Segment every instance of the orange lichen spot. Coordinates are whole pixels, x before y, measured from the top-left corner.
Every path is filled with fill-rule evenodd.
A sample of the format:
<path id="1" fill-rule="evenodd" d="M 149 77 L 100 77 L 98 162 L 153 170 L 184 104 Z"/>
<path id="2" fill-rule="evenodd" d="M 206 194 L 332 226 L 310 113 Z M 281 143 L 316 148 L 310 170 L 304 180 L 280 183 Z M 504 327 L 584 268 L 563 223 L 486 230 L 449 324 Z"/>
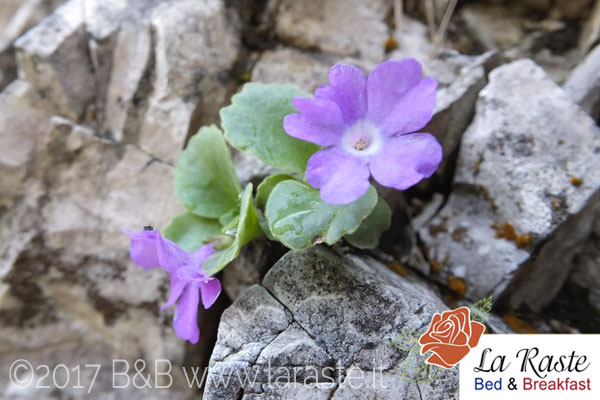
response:
<path id="1" fill-rule="evenodd" d="M 481 165 L 484 160 L 484 159 L 483 155 L 481 155 L 474 165 L 473 169 L 473 173 L 476 177 L 479 174 Z"/>
<path id="2" fill-rule="evenodd" d="M 406 276 L 407 275 L 407 271 L 405 267 L 399 263 L 395 261 L 385 264 L 392 270 L 402 276 Z"/>
<path id="3" fill-rule="evenodd" d="M 515 242 L 518 248 L 523 248 L 528 246 L 532 243 L 533 239 L 532 239 L 531 235 L 527 234 L 520 234 L 522 235 L 518 235 Z"/>
<path id="4" fill-rule="evenodd" d="M 514 330 L 518 333 L 536 334 L 536 330 L 528 323 L 511 314 L 503 314 L 503 320 Z"/>
<path id="5" fill-rule="evenodd" d="M 504 238 L 515 243 L 518 248 L 523 248 L 529 246 L 533 241 L 533 237 L 529 234 L 523 234 L 517 235 L 516 231 L 513 225 L 509 223 L 504 223 L 500 224 L 496 224 L 491 226 L 496 230 L 495 238 Z"/>
<path id="6" fill-rule="evenodd" d="M 462 242 L 465 237 L 465 235 L 468 231 L 468 229 L 464 227 L 459 227 L 453 231 L 452 236 L 453 240 L 457 242 Z"/>
<path id="7" fill-rule="evenodd" d="M 576 187 L 579 187 L 583 182 L 584 181 L 580 178 L 576 177 L 571 177 L 570 180 L 571 184 Z"/>
<path id="8" fill-rule="evenodd" d="M 443 224 L 437 225 L 431 224 L 429 227 L 429 232 L 432 236 L 436 236 L 437 234 L 442 233 L 448 232 L 448 229 L 446 225 L 445 224 L 445 220 Z"/>
<path id="9" fill-rule="evenodd" d="M 442 264 L 436 260 L 432 260 L 434 259 L 430 260 L 429 259 L 429 264 L 433 272 L 439 272 L 442 268 Z"/>
<path id="10" fill-rule="evenodd" d="M 498 238 L 504 238 L 510 241 L 516 241 L 517 236 L 514 228 L 512 224 L 508 223 L 504 223 L 500 224 L 496 224 L 491 227 L 497 230 L 496 231 L 495 237 Z"/>
<path id="11" fill-rule="evenodd" d="M 395 38 L 390 36 L 385 42 L 384 45 L 385 52 L 388 53 L 398 48 L 398 43 Z"/>
<path id="12" fill-rule="evenodd" d="M 554 199 L 551 203 L 554 208 L 557 209 L 561 206 L 562 201 L 559 199 Z"/>
<path id="13" fill-rule="evenodd" d="M 467 287 L 465 282 L 461 279 L 456 277 L 450 276 L 448 279 L 448 285 L 451 290 L 458 294 L 462 297 L 466 293 Z"/>

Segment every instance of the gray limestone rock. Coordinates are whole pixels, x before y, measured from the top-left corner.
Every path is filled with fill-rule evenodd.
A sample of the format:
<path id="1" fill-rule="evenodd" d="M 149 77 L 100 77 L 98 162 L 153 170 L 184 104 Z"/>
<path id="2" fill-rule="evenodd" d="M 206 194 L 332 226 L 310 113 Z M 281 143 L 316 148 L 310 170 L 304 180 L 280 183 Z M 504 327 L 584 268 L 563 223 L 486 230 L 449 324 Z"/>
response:
<path id="1" fill-rule="evenodd" d="M 600 122 L 600 44 L 595 49 L 590 52 L 586 57 L 571 73 L 564 86 L 568 94 L 572 97 L 574 101 L 581 105 L 596 121 Z"/>
<path id="2" fill-rule="evenodd" d="M 17 57 L 20 76 L 46 95 L 56 112 L 73 120 L 79 120 L 88 106 L 92 102 L 95 91 L 92 60 L 90 60 L 84 28 L 84 23 L 80 0 L 70 0 L 16 41 Z"/>
<path id="3" fill-rule="evenodd" d="M 574 265 L 569 280 L 574 285 L 587 291 L 587 303 L 600 313 L 600 208 L 596 213 L 593 224 L 592 233 L 584 246 L 583 250 L 575 256 Z"/>
<path id="4" fill-rule="evenodd" d="M 108 3 L 95 0 L 70 0 L 16 41 L 18 66 L 23 79 L 31 83 L 51 104 L 54 112 L 77 122 L 84 122 L 94 128 L 96 134 L 127 143 L 136 144 L 165 161 L 174 162 L 188 135 L 204 123 L 213 122 L 218 110 L 226 101 L 230 90 L 226 78 L 237 59 L 239 46 L 238 22 L 234 14 L 228 11 L 221 0 L 177 0 L 169 3 L 156 0 L 114 0 Z"/>
<path id="5" fill-rule="evenodd" d="M 55 116 L 47 134 L 40 138 L 37 149 L 30 152 L 28 162 L 31 171 L 24 177 L 27 190 L 19 201 L 0 214 L 0 365 L 8 368 L 14 359 L 25 358 L 35 365 L 47 364 L 52 368 L 61 362 L 71 368 L 84 363 L 102 364 L 102 371 L 90 396 L 97 398 L 112 392 L 111 375 L 112 359 L 125 359 L 131 364 L 141 357 L 151 364 L 157 359 L 168 359 L 178 366 L 183 359 L 184 343 L 177 338 L 170 325 L 172 312 L 158 313 L 168 291 L 166 274 L 162 270 L 145 271 L 129 261 L 127 237 L 120 230 L 124 228 L 137 230 L 146 222 L 161 228 L 182 209 L 171 191 L 163 189 L 171 185 L 173 168 L 131 145 L 123 145 L 93 136 L 91 130 Z M 8 383 L 8 373 L 2 373 L 0 379 L 0 396 L 23 399 L 36 398 L 44 394 L 37 391 L 20 392 Z M 174 385 L 169 392 L 175 398 L 188 398 L 193 394 L 186 388 L 180 368 L 174 368 Z M 132 386 L 112 394 L 118 398 L 140 398 L 151 395 L 151 390 L 138 391 Z M 79 399 L 85 392 L 74 389 L 63 391 L 61 395 Z"/>
<path id="6" fill-rule="evenodd" d="M 425 331 L 433 313 L 442 311 L 445 307 L 431 289 L 416 279 L 404 278 L 374 260 L 348 255 L 342 257 L 326 247 L 319 246 L 298 252 L 288 252 L 268 273 L 261 284 L 250 287 L 222 316 L 216 345 L 211 359 L 204 400 L 242 398 L 269 399 L 304 398 L 309 399 L 390 398 L 410 398 L 414 397 L 433 398 L 456 396 L 458 385 L 457 370 L 443 371 L 434 381 L 417 383 L 403 378 L 402 372 L 407 362 L 407 353 L 395 348 L 390 342 L 404 331 Z M 251 379 L 244 383 L 244 375 Z"/>
<path id="7" fill-rule="evenodd" d="M 2 188 L 0 192 L 0 214 L 3 207 L 10 207 L 15 200 L 26 193 L 27 189 L 25 182 L 26 177 L 32 173 L 31 158 L 41 146 L 45 135 L 50 128 L 50 121 L 51 113 L 46 109 L 43 100 L 31 85 L 22 80 L 15 80 L 0 93 L 0 159 L 0 179 Z"/>
<path id="8" fill-rule="evenodd" d="M 275 21 L 275 31 L 284 43 L 305 49 L 317 48 L 321 51 L 342 55 L 366 59 L 376 62 L 384 61 L 384 45 L 388 35 L 388 28 L 385 22 L 386 16 L 391 9 L 392 1 L 388 0 L 381 0 L 366 2 L 358 0 L 328 0 L 321 2 L 301 2 L 290 0 L 271 0 L 278 11 Z"/>
<path id="9" fill-rule="evenodd" d="M 579 40 L 579 49 L 583 55 L 587 54 L 590 50 L 600 43 L 600 1 L 596 0 L 594 5 L 591 8 L 588 15 L 587 20 L 582 29 Z"/>
<path id="10" fill-rule="evenodd" d="M 500 56 L 492 51 L 479 56 L 465 56 L 453 51 L 443 51 L 435 58 L 424 62 L 424 74 L 438 78 L 439 86 L 434 114 L 432 120 L 422 131 L 434 134 L 443 147 L 444 156 L 440 166 L 433 177 L 423 182 L 420 187 L 432 187 L 443 188 L 448 185 L 452 178 L 453 164 L 464 132 L 471 122 L 475 111 L 475 103 L 479 92 L 487 82 L 487 72 L 495 66 L 500 63 Z"/>
<path id="11" fill-rule="evenodd" d="M 532 61 L 524 59 L 499 67 L 490 73 L 490 82 L 479 94 L 474 120 L 463 136 L 454 183 L 454 190 L 447 203 L 427 227 L 419 230 L 429 265 L 435 265 L 440 271 L 432 271 L 433 276 L 446 284 L 450 278 L 461 278 L 466 284 L 468 297 L 475 299 L 504 292 L 513 306 L 525 305 L 536 311 L 551 301 L 561 288 L 568 275 L 568 267 L 582 240 L 588 236 L 591 228 L 589 217 L 597 205 L 600 173 L 593 165 L 600 165 L 600 130 L 588 115 Z"/>
<path id="12" fill-rule="evenodd" d="M 0 9 L 0 91 L 13 80 L 15 79 L 17 74 L 16 67 L 15 53 L 13 45 L 14 41 L 22 34 L 36 24 L 61 4 L 64 0 L 4 0 Z"/>
<path id="13" fill-rule="evenodd" d="M 138 143 L 145 149 L 163 160 L 174 161 L 189 134 L 193 134 L 202 123 L 214 122 L 219 110 L 228 100 L 227 75 L 238 57 L 239 39 L 237 32 L 237 20 L 225 10 L 223 2 L 219 0 L 204 0 L 200 3 L 196 0 L 181 0 L 173 3 L 164 2 L 154 9 L 151 16 L 151 29 L 155 36 L 151 93 L 148 97 L 143 119 L 137 127 L 139 131 Z"/>
<path id="14" fill-rule="evenodd" d="M 518 44 L 522 39 L 524 35 L 524 22 L 522 18 L 514 14 L 508 9 L 499 5 L 494 5 L 478 3 L 474 3 L 461 8 L 459 16 L 465 27 L 465 29 L 470 35 L 480 46 L 486 50 L 494 50 L 492 49 L 506 50 Z"/>
<path id="15" fill-rule="evenodd" d="M 307 93 L 312 94 L 321 85 L 327 83 L 327 75 L 330 67 L 335 63 L 325 57 L 289 48 L 279 48 L 274 50 L 270 50 L 263 53 L 254 67 L 252 71 L 252 80 L 256 82 L 269 83 L 277 83 L 294 85 Z"/>

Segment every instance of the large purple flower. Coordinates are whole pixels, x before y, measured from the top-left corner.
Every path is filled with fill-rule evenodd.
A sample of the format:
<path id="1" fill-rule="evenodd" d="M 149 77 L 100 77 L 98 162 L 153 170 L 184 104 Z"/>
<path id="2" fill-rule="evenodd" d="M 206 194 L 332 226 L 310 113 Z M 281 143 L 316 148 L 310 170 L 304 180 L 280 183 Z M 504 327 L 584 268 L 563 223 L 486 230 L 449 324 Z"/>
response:
<path id="1" fill-rule="evenodd" d="M 218 279 L 206 276 L 202 269 L 203 262 L 215 252 L 209 243 L 195 252 L 190 253 L 183 250 L 173 242 L 163 238 L 158 231 L 149 229 L 138 232 L 124 231 L 131 239 L 130 255 L 133 262 L 145 269 L 151 269 L 161 266 L 169 273 L 171 286 L 170 296 L 167 302 L 160 310 L 163 310 L 178 301 L 173 325 L 178 337 L 196 344 L 200 333 L 197 321 L 198 306 L 200 298 L 205 309 L 209 308 L 215 302 L 221 291 L 221 285 Z"/>
<path id="2" fill-rule="evenodd" d="M 324 85 L 317 89 L 314 98 L 293 98 L 293 104 L 300 113 L 286 115 L 283 124 L 287 134 L 326 147 L 309 158 L 306 171 L 306 181 L 319 190 L 323 201 L 334 204 L 344 204 L 357 200 L 368 190 L 370 174 L 383 186 L 404 190 L 433 174 L 442 159 L 442 148 L 435 138 L 427 133 L 412 133 L 422 128 L 431 120 L 435 104 L 437 81 L 432 78 L 422 78 L 422 67 L 415 59 L 405 59 L 401 61 L 387 61 L 380 64 L 366 77 L 360 69 L 351 65 L 337 64 L 329 70 L 330 85 Z"/>

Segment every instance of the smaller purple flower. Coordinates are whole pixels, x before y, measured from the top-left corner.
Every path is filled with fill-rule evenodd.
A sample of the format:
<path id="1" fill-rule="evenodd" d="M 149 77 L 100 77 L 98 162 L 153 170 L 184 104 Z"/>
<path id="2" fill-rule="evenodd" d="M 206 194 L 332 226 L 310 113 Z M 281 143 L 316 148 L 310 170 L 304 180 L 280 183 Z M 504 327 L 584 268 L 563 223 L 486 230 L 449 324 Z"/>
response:
<path id="1" fill-rule="evenodd" d="M 194 252 L 186 252 L 173 242 L 162 237 L 159 231 L 147 229 L 139 232 L 123 231 L 131 238 L 130 255 L 133 262 L 145 269 L 151 269 L 161 266 L 169 273 L 171 286 L 170 296 L 166 304 L 161 307 L 161 311 L 177 302 L 176 313 L 173 323 L 174 329 L 180 338 L 195 344 L 199 339 L 200 332 L 197 322 L 198 305 L 201 298 L 205 310 L 213 305 L 221 291 L 221 285 L 218 279 L 206 276 L 202 268 L 205 261 L 215 252 L 210 243 Z"/>
<path id="2" fill-rule="evenodd" d="M 435 104 L 437 81 L 432 78 L 422 78 L 422 67 L 415 59 L 405 59 L 401 61 L 387 61 L 376 66 L 367 78 L 360 69 L 352 65 L 338 64 L 329 70 L 329 85 L 320 86 L 316 91 L 314 98 L 293 98 L 293 104 L 300 113 L 286 115 L 283 123 L 285 131 L 292 136 L 324 147 L 309 159 L 305 176 L 308 184 L 320 190 L 322 201 L 333 204 L 346 204 L 356 200 L 368 191 L 370 175 L 381 185 L 402 190 L 409 188 L 434 173 L 442 159 L 442 147 L 430 133 L 413 133 L 424 127 L 431 120 Z"/>

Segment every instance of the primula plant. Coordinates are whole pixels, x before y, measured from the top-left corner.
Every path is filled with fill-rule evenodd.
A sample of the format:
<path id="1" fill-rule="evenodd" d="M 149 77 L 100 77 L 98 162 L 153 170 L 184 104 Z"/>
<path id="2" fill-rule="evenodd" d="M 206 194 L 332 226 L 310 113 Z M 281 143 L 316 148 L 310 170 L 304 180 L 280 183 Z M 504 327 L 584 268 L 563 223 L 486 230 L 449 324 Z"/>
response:
<path id="1" fill-rule="evenodd" d="M 437 83 L 433 78 L 422 78 L 421 65 L 413 59 L 381 63 L 367 77 L 355 66 L 339 64 L 330 69 L 328 85 L 320 86 L 312 98 L 289 85 L 248 83 L 220 113 L 224 133 L 216 126 L 203 127 L 190 140 L 175 168 L 174 186 L 176 195 L 188 211 L 174 218 L 161 234 L 149 227 L 140 232 L 126 232 L 131 238 L 131 258 L 138 265 L 147 269 L 161 266 L 169 273 L 171 285 L 171 296 L 163 309 L 177 302 L 174 328 L 178 336 L 193 343 L 198 342 L 199 330 L 196 319 L 200 298 L 205 309 L 213 305 L 221 290 L 220 282 L 213 276 L 238 256 L 242 247 L 252 240 L 267 238 L 281 243 L 294 251 L 321 243 L 331 245 L 343 239 L 357 248 L 376 248 L 380 235 L 390 226 L 391 210 L 370 182 L 370 177 L 383 186 L 404 190 L 433 174 L 442 159 L 442 147 L 430 133 L 416 133 L 432 119 Z M 252 182 L 242 188 L 236 176 L 227 143 L 238 150 L 247 152 L 281 171 L 265 178 L 254 191 Z"/>

